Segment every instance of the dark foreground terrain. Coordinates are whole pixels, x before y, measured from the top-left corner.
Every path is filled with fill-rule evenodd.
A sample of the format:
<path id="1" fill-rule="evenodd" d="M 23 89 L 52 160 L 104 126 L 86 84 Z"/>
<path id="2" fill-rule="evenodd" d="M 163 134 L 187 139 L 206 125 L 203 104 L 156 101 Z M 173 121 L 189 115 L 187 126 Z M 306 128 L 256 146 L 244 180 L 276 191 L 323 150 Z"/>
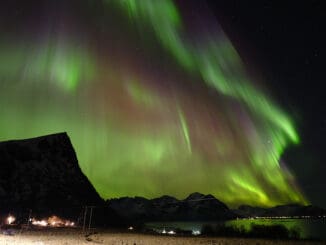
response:
<path id="1" fill-rule="evenodd" d="M 213 237 L 187 237 L 164 235 L 149 235 L 137 233 L 116 231 L 107 229 L 103 230 L 97 230 L 94 234 L 86 236 L 81 229 L 76 228 L 72 229 L 64 229 L 27 230 L 18 231 L 11 235 L 0 234 L 0 245 L 55 245 L 60 244 L 71 245 L 76 244 L 81 245 L 92 244 L 133 245 L 139 245 L 168 244 L 172 245 L 177 244 L 183 244 L 187 245 L 196 244 L 235 245 L 248 245 L 252 244 L 269 245 L 275 244 L 282 245 L 288 245 L 292 244 L 307 245 L 313 244 L 314 245 L 325 244 L 324 242 L 312 241 L 298 241 L 290 240 L 286 241 L 261 239 L 253 239 Z"/>

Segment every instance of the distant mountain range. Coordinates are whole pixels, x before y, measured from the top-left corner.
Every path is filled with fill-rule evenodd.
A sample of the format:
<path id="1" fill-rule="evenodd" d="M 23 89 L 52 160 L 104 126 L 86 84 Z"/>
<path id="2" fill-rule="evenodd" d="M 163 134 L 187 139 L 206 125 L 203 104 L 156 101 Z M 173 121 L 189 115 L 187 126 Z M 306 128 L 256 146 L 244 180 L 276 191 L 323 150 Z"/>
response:
<path id="1" fill-rule="evenodd" d="M 233 219 L 238 218 L 253 218 L 258 217 L 279 218 L 290 217 L 294 218 L 309 217 L 321 217 L 326 215 L 326 210 L 312 205 L 304 206 L 295 204 L 283 205 L 268 208 L 254 207 L 246 205 L 242 205 L 237 209 L 230 209 L 222 202 L 211 195 L 206 195 L 198 193 L 193 193 L 183 200 L 177 200 L 176 198 L 169 196 L 164 196 L 150 200 L 140 197 L 131 198 L 127 197 L 116 199 L 107 200 L 107 206 L 115 212 L 121 219 L 129 221 L 216 221 Z"/>
<path id="2" fill-rule="evenodd" d="M 237 209 L 232 210 L 234 213 L 241 217 L 302 217 L 306 216 L 313 217 L 325 216 L 326 214 L 326 210 L 319 207 L 313 206 L 312 205 L 304 206 L 296 204 L 290 204 L 288 205 L 281 205 L 269 208 L 254 207 L 247 205 L 242 205 Z"/>
<path id="3" fill-rule="evenodd" d="M 233 219 L 239 217 L 252 217 L 311 216 L 316 217 L 326 215 L 326 210 L 312 206 L 286 205 L 269 208 L 252 207 L 244 204 L 237 209 L 231 210 L 222 202 L 211 195 L 206 195 L 199 193 L 193 193 L 182 201 L 170 196 L 164 196 L 150 200 L 142 197 L 126 197 L 110 199 L 105 201 L 100 197 L 85 175 L 81 172 L 75 152 L 69 138 L 65 132 L 51 135 L 29 139 L 0 142 L 0 214 L 9 212 L 19 209 L 31 209 L 36 212 L 64 214 L 67 216 L 76 215 L 81 212 L 83 206 L 96 206 L 94 213 L 94 221 L 103 224 L 112 224 L 137 223 L 153 221 L 213 221 Z"/>
<path id="4" fill-rule="evenodd" d="M 150 200 L 140 197 L 131 198 L 127 197 L 116 199 L 111 199 L 107 201 L 107 205 L 125 220 L 150 221 L 205 221 L 224 220 L 236 218 L 238 216 L 230 210 L 226 205 L 211 195 L 205 195 L 198 193 L 193 193 L 183 200 L 177 200 L 176 198 L 169 196 L 164 196 Z"/>

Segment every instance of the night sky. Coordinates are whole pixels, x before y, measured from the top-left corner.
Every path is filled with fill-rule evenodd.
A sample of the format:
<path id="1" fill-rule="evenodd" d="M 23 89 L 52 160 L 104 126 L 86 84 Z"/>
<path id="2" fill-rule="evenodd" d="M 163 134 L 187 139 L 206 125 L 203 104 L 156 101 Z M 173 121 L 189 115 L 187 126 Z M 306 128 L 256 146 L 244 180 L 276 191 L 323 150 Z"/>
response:
<path id="1" fill-rule="evenodd" d="M 251 66 L 268 85 L 269 90 L 281 105 L 294 117 L 301 140 L 300 144 L 294 147 L 289 147 L 281 157 L 286 161 L 287 165 L 294 173 L 302 189 L 313 204 L 326 207 L 326 197 L 322 193 L 326 193 L 326 186 L 324 182 L 326 167 L 324 160 L 326 125 L 325 89 L 323 72 L 326 52 L 325 45 L 326 41 L 325 30 L 325 7 L 321 6 L 322 1 L 301 1 L 297 2 L 289 1 L 251 1 L 247 2 L 239 1 L 210 1 L 209 4 L 228 36 L 250 62 Z"/>
<path id="2" fill-rule="evenodd" d="M 109 1 L 14 1 L 1 1 L 0 16 L 0 140 L 27 138 L 63 131 L 69 133 L 82 169 L 102 197 L 136 196 L 155 197 L 166 194 L 182 198 L 195 191 L 212 194 L 232 207 L 244 204 L 264 206 L 291 203 L 326 205 L 323 182 L 325 170 L 322 160 L 326 127 L 325 109 L 323 101 L 322 60 L 324 53 L 323 20 L 321 2 L 308 0 L 306 4 L 266 1 L 180 1 Z"/>

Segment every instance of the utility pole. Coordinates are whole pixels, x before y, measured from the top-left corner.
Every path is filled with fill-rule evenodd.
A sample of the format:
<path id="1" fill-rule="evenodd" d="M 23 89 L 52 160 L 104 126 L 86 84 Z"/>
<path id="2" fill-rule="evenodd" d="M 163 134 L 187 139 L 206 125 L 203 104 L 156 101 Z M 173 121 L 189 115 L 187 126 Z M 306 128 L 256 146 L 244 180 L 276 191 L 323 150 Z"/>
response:
<path id="1" fill-rule="evenodd" d="M 93 214 L 93 208 L 96 206 L 85 206 L 84 212 L 83 225 L 83 232 L 90 232 L 92 220 Z M 89 211 L 88 223 L 88 227 L 86 227 L 87 223 L 87 215 Z"/>
<path id="2" fill-rule="evenodd" d="M 92 218 L 93 210 L 94 206 L 91 206 L 90 209 L 89 223 L 88 227 L 88 231 L 90 231 Z"/>
<path id="3" fill-rule="evenodd" d="M 87 215 L 87 211 L 88 207 L 86 205 L 84 211 L 83 226 L 83 232 L 85 232 L 86 221 Z"/>
<path id="4" fill-rule="evenodd" d="M 29 212 L 29 214 L 27 222 L 27 228 L 30 228 L 31 220 L 32 213 L 32 209 L 30 209 Z"/>

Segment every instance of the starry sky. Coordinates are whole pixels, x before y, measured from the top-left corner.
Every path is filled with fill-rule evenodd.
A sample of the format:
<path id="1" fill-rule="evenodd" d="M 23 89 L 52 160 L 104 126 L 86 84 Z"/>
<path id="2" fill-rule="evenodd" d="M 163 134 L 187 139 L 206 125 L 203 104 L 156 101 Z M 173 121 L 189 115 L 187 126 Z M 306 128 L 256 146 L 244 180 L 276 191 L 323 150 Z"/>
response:
<path id="1" fill-rule="evenodd" d="M 156 197 L 165 194 L 183 198 L 195 191 L 212 194 L 233 207 L 243 203 L 261 206 L 293 203 L 326 205 L 320 194 L 323 190 L 322 180 L 325 169 L 320 156 L 324 146 L 325 122 L 321 82 L 321 9 L 317 0 L 305 5 L 276 4 L 269 1 L 254 1 L 247 5 L 239 1 L 138 1 L 132 0 L 72 1 L 41 1 L 33 0 L 26 3 L 19 1 L 4 1 L 1 6 L 0 41 L 0 140 L 25 138 L 65 131 L 69 134 L 83 171 L 103 198 L 130 196 Z"/>
<path id="2" fill-rule="evenodd" d="M 298 182 L 311 203 L 326 207 L 326 198 L 320 193 L 326 193 L 325 185 L 323 180 L 326 172 L 326 166 L 324 162 L 324 151 L 326 147 L 324 139 L 326 135 L 326 109 L 325 104 L 323 66 L 326 52 L 325 45 L 326 41 L 325 32 L 325 7 L 321 6 L 322 1 L 304 1 L 300 2 L 286 1 L 251 1 L 247 4 L 240 1 L 209 1 L 210 7 L 214 12 L 228 36 L 243 55 L 250 60 L 251 69 L 255 69 L 256 78 L 260 77 L 268 84 L 269 92 L 294 118 L 301 141 L 299 145 L 288 147 L 282 156 L 291 170 L 295 175 Z"/>

